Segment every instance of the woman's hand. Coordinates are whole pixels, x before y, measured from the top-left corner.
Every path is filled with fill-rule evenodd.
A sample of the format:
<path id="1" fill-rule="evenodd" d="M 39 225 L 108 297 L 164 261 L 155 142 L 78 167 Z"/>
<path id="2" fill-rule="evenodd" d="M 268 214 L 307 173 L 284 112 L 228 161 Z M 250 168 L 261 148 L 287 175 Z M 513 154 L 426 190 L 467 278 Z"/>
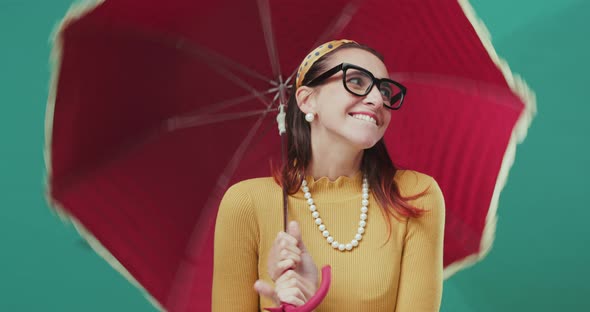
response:
<path id="1" fill-rule="evenodd" d="M 317 290 L 319 283 L 319 276 L 317 267 L 304 245 L 301 236 L 301 232 L 296 221 L 291 221 L 288 226 L 287 233 L 281 231 L 277 236 L 269 254 L 267 265 L 269 275 L 275 283 L 275 288 L 260 280 L 255 283 L 255 288 L 259 293 L 276 301 L 279 294 L 278 300 L 296 305 L 300 305 L 307 301 Z M 282 300 L 284 298 L 290 301 Z"/>
<path id="2" fill-rule="evenodd" d="M 300 275 L 308 281 L 314 284 L 317 289 L 319 276 L 317 267 L 302 241 L 301 232 L 297 222 L 292 220 L 288 225 L 287 232 L 279 232 L 269 254 L 267 265 L 268 272 L 272 280 L 276 281 L 283 273 L 289 269 L 294 269 Z"/>
<path id="3" fill-rule="evenodd" d="M 293 270 L 288 270 L 277 279 L 274 288 L 266 282 L 259 280 L 254 284 L 255 290 L 262 296 L 264 296 L 272 300 L 277 306 L 284 302 L 296 306 L 300 306 L 307 302 L 315 293 L 317 287 L 311 283 Z"/>
<path id="4" fill-rule="evenodd" d="M 283 273 L 289 269 L 294 269 L 302 262 L 302 250 L 297 246 L 299 245 L 297 239 L 293 236 L 284 232 L 279 232 L 269 253 L 267 261 L 267 270 L 269 275 L 273 281 L 276 281 Z M 291 227 L 289 223 L 288 232 Z"/>

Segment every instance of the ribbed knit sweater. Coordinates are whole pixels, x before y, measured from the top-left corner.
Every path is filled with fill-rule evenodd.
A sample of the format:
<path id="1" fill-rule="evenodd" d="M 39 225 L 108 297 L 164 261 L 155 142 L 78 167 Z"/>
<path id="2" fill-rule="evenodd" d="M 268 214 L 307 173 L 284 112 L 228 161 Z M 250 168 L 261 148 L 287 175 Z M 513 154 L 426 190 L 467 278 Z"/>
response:
<path id="1" fill-rule="evenodd" d="M 429 176 L 411 170 L 398 170 L 394 179 L 399 184 L 401 196 L 411 196 L 428 189 L 421 197 L 407 202 L 412 205 L 429 211 L 419 218 L 404 218 L 400 221 L 390 216 L 392 227 L 391 237 L 387 242 L 387 224 L 375 198 L 370 191 L 368 217 L 364 235 L 358 246 L 350 251 L 340 251 L 331 247 L 315 224 L 302 190 L 288 197 L 288 220 L 297 220 L 301 228 L 303 241 L 319 270 L 325 263 L 332 266 L 332 284 L 326 297 L 316 312 L 348 311 L 427 312 L 439 310 L 442 295 L 443 243 L 445 211 L 443 195 L 436 181 Z M 283 230 L 282 207 L 282 190 L 271 177 L 244 180 L 229 188 L 223 198 L 219 208 L 215 230 L 212 311 L 261 311 L 265 307 L 275 306 L 270 300 L 259 296 L 252 286 L 258 278 L 273 284 L 267 272 L 267 257 L 278 232 Z M 326 176 L 315 181 L 312 176 L 305 177 L 321 219 L 332 236 L 339 242 L 348 243 L 353 239 L 358 227 L 361 203 L 362 176 L 360 171 L 352 177 L 342 176 L 331 182 Z"/>

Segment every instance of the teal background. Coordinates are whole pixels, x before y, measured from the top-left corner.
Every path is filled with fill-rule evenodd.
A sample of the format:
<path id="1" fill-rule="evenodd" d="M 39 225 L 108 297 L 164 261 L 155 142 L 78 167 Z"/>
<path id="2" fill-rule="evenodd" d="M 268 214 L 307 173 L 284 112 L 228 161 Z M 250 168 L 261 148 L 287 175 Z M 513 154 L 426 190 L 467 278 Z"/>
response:
<path id="1" fill-rule="evenodd" d="M 524 143 L 518 146 L 516 160 L 501 198 L 495 244 L 490 254 L 476 266 L 460 272 L 445 283 L 442 312 L 486 311 L 590 311 L 589 227 L 588 182 L 590 151 L 588 142 L 590 105 L 588 98 L 590 62 L 590 46 L 589 35 L 590 1 L 478 0 L 471 2 L 490 30 L 497 52 L 509 62 L 513 71 L 522 75 L 537 93 L 538 111 Z M 49 77 L 49 36 L 54 26 L 66 12 L 71 0 L 33 1 L 0 0 L 0 199 L 0 311 L 156 311 L 142 294 L 85 245 L 71 226 L 65 225 L 49 209 L 44 198 L 44 119 Z"/>

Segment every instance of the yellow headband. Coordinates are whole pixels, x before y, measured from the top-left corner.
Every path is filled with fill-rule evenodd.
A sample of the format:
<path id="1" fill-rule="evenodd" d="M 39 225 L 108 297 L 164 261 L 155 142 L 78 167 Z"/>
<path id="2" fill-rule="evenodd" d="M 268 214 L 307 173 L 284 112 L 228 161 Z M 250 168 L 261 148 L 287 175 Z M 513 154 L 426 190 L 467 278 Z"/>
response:
<path id="1" fill-rule="evenodd" d="M 314 63 L 320 58 L 329 52 L 346 43 L 356 43 L 355 41 L 343 39 L 341 40 L 335 40 L 325 43 L 321 45 L 317 48 L 312 51 L 309 55 L 307 55 L 301 64 L 298 71 L 296 81 L 296 85 L 295 89 L 300 87 L 305 76 L 307 72 Z"/>

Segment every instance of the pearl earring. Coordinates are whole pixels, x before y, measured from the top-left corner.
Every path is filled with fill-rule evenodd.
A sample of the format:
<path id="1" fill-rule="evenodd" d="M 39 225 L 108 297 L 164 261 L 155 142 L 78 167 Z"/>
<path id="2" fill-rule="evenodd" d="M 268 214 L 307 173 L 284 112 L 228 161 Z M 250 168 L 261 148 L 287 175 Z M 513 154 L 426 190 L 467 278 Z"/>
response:
<path id="1" fill-rule="evenodd" d="M 311 112 L 305 115 L 305 120 L 310 123 L 314 121 L 315 117 L 315 114 Z"/>

